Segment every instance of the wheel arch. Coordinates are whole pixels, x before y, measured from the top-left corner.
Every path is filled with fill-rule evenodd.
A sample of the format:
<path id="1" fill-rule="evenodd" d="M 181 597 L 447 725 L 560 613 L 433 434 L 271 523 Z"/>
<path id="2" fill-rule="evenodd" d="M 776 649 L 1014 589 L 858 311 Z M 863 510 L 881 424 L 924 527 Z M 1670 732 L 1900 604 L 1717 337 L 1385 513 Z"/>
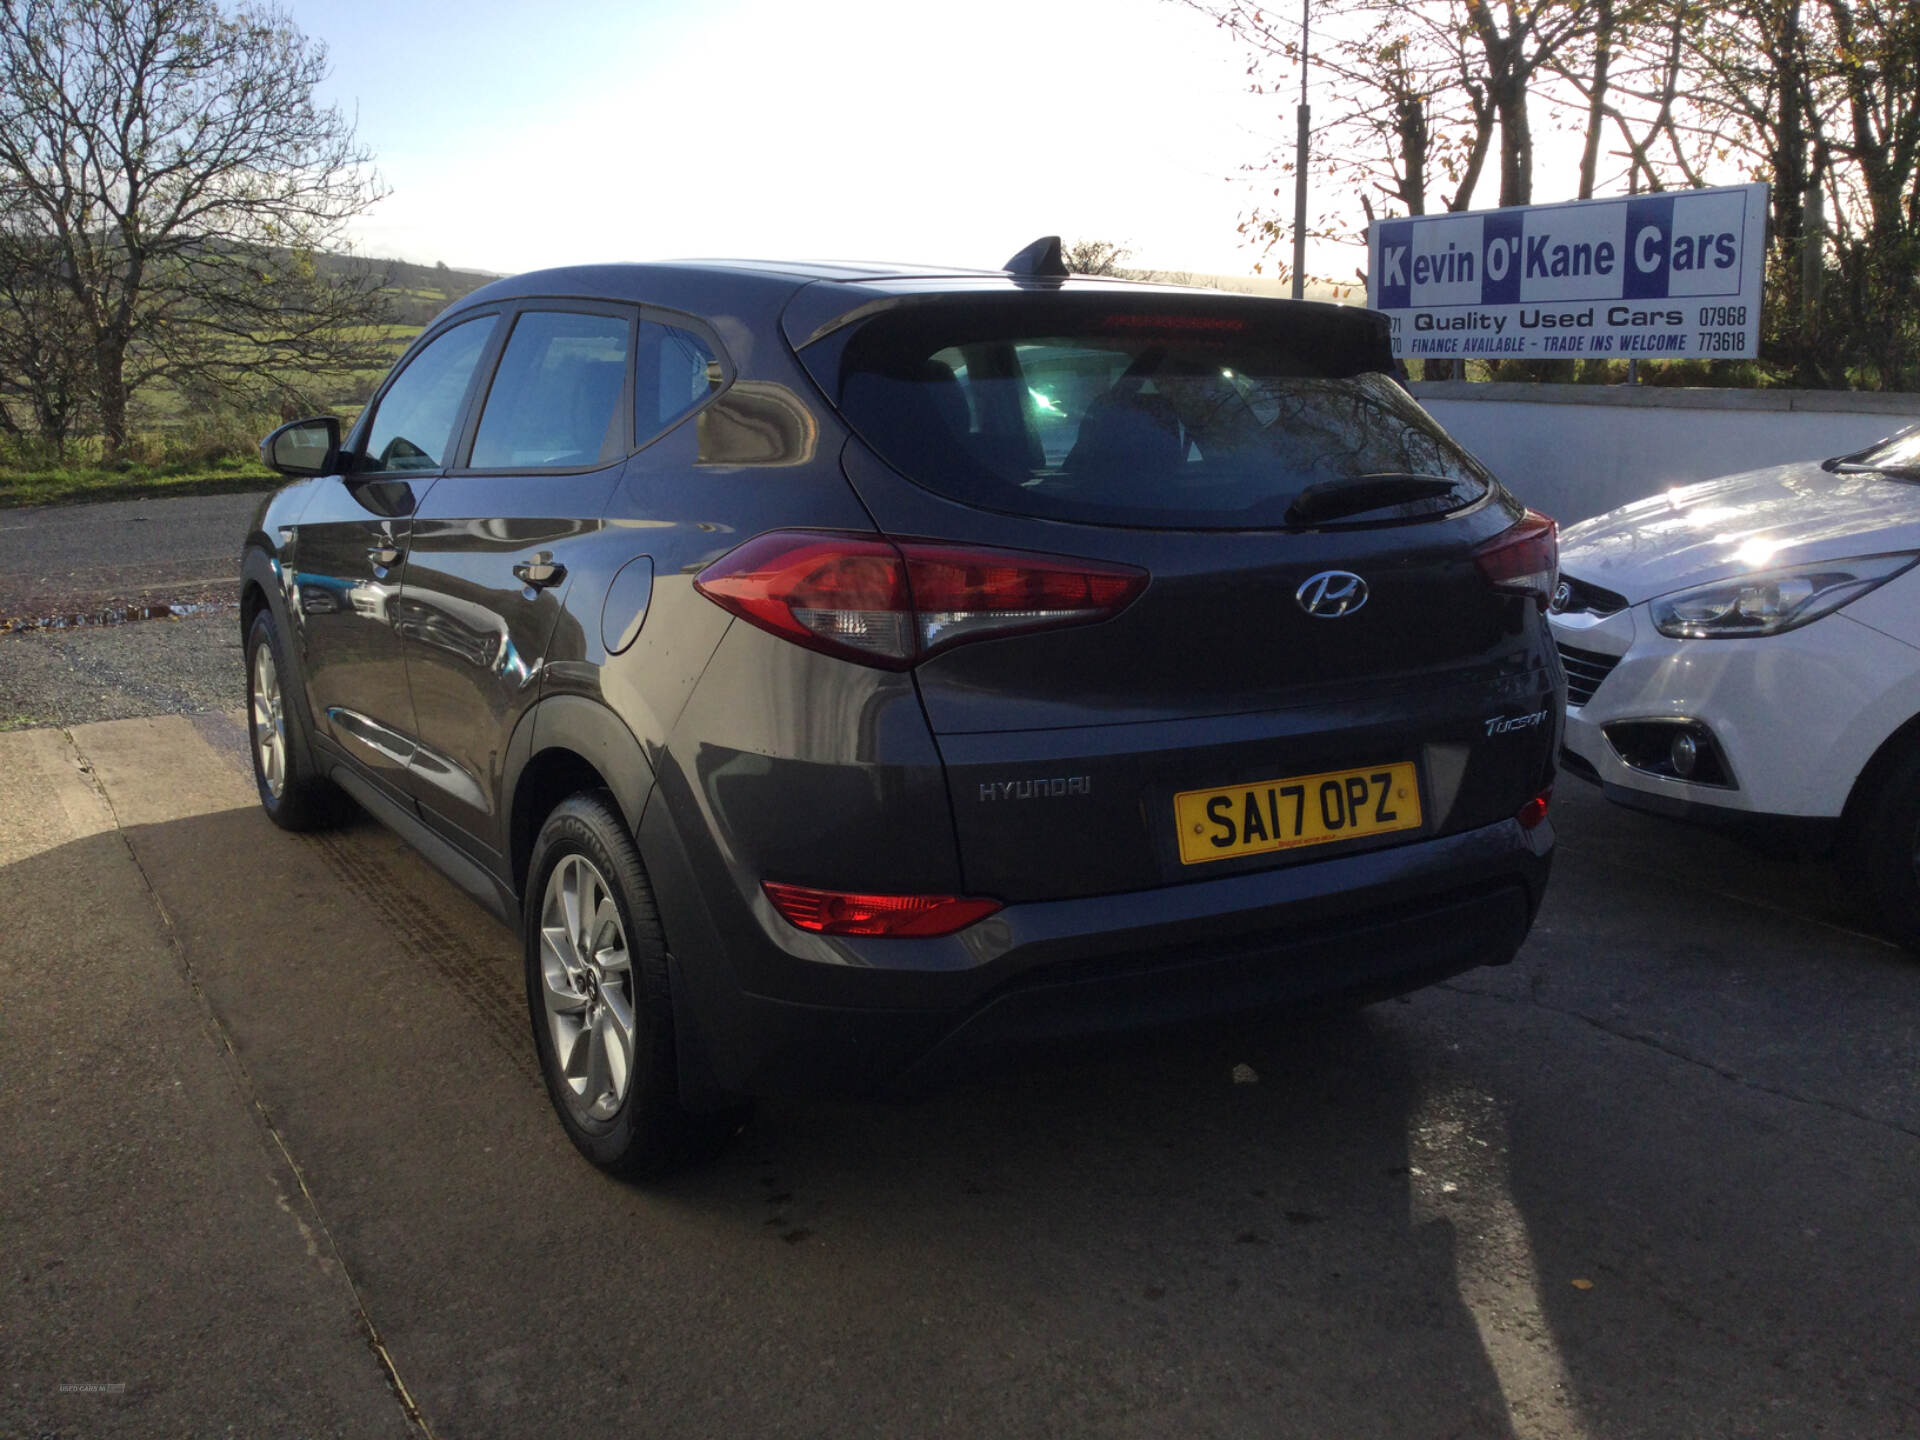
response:
<path id="1" fill-rule="evenodd" d="M 1920 748 L 1920 714 L 1916 714 L 1894 729 L 1875 750 L 1854 780 L 1842 811 L 1840 830 L 1843 841 L 1856 833 L 1863 817 L 1872 788 L 1887 769 L 1909 750 Z"/>
<path id="2" fill-rule="evenodd" d="M 269 603 L 265 589 L 258 580 L 249 576 L 243 577 L 240 607 L 240 619 L 243 639 L 250 630 L 254 619 L 261 609 L 268 607 Z"/>
<path id="3" fill-rule="evenodd" d="M 677 843 L 665 850 L 641 835 L 641 823 L 654 790 L 655 772 L 639 740 L 611 708 L 581 695 L 553 696 L 533 706 L 517 728 L 510 747 L 504 793 L 510 797 L 507 818 L 509 882 L 522 916 L 537 912 L 527 890 L 533 845 L 546 818 L 563 799 L 584 789 L 604 789 L 612 795 L 652 880 L 652 864 L 666 866 L 668 885 L 682 885 L 691 880 Z M 722 1108 L 738 1098 L 717 1085 L 707 1053 L 707 1034 L 671 940 L 684 914 L 667 915 L 671 899 L 661 906 L 660 922 L 669 948 L 667 962 L 674 1014 L 676 1066 L 681 1103 L 695 1110 Z"/>
<path id="4" fill-rule="evenodd" d="M 293 638 L 286 613 L 281 571 L 276 561 L 257 543 L 250 543 L 242 559 L 240 592 L 240 623 L 243 642 L 260 610 L 267 607 L 273 611 L 275 620 L 290 642 Z"/>
<path id="5" fill-rule="evenodd" d="M 298 706 L 298 712 L 304 719 L 299 739 L 308 769 L 317 774 L 325 774 L 310 738 L 320 729 L 306 690 L 300 640 L 288 611 L 283 572 L 278 562 L 256 541 L 250 542 L 242 557 L 240 593 L 240 636 L 243 670 L 248 664 L 247 642 L 256 619 L 265 610 L 280 632 L 287 663 L 280 678 L 281 685 Z"/>
<path id="6" fill-rule="evenodd" d="M 582 696 L 560 695 L 536 703 L 522 720 L 510 744 L 505 789 L 507 795 L 508 875 L 515 894 L 524 896 L 533 844 L 545 819 L 562 800 L 582 790 L 604 789 L 611 794 L 630 832 L 637 836 L 640 818 L 653 788 L 653 770 L 636 736 L 609 707 Z"/>

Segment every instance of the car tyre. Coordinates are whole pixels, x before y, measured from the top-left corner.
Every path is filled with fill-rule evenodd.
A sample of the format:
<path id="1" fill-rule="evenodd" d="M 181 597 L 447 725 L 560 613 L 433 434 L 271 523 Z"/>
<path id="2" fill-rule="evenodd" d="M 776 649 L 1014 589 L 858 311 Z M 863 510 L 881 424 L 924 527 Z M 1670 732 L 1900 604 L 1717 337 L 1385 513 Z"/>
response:
<path id="1" fill-rule="evenodd" d="M 550 1099 L 571 1141 L 594 1164 L 630 1178 L 654 1178 L 717 1153 L 741 1126 L 737 1112 L 691 1115 L 679 1102 L 666 942 L 650 885 L 632 838 L 609 794 L 594 791 L 567 798 L 547 817 L 532 848 L 523 914 L 525 977 L 536 1050 Z"/>
<path id="2" fill-rule="evenodd" d="M 286 643 L 269 609 L 262 608 L 249 627 L 246 646 L 247 718 L 253 771 L 260 800 L 269 818 L 282 829 L 297 832 L 320 828 L 336 822 L 344 808 L 344 795 L 313 768 L 303 707 L 291 698 L 286 685 L 291 674 Z"/>
<path id="3" fill-rule="evenodd" d="M 1852 876 L 1861 884 L 1891 936 L 1910 950 L 1920 954 L 1920 745 L 1911 745 L 1888 765 L 1875 767 L 1870 794 L 1844 842 L 1843 857 Z"/>

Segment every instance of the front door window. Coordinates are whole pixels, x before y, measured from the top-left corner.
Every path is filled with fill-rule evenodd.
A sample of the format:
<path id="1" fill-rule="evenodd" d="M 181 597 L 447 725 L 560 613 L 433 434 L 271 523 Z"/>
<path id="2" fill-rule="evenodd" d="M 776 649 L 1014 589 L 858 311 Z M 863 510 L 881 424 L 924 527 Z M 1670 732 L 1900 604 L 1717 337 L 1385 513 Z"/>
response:
<path id="1" fill-rule="evenodd" d="M 363 447 L 366 459 L 361 469 L 377 473 L 437 471 L 445 467 L 467 388 L 490 335 L 496 317 L 487 316 L 456 325 L 433 340 L 408 363 L 380 400 Z"/>

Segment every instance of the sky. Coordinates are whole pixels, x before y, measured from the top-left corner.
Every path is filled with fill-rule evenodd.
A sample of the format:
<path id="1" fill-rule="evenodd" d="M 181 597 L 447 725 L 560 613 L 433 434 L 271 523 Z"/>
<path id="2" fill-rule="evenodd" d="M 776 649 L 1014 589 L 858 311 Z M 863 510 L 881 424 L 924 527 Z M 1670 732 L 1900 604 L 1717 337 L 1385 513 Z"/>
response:
<path id="1" fill-rule="evenodd" d="M 356 228 L 362 253 L 502 272 L 579 262 L 709 256 L 872 259 L 994 267 L 1043 233 L 1128 243 L 1137 266 L 1248 275 L 1261 256 L 1234 233 L 1256 193 L 1240 168 L 1292 140 L 1292 102 L 1251 97 L 1240 49 L 1201 15 L 1168 0 L 968 0 L 962 5 L 876 0 L 559 0 L 410 4 L 403 0 L 291 0 L 294 22 L 329 48 L 332 72 L 322 95 L 354 119 L 390 192 Z M 1356 260 L 1310 256 L 1309 272 Z"/>

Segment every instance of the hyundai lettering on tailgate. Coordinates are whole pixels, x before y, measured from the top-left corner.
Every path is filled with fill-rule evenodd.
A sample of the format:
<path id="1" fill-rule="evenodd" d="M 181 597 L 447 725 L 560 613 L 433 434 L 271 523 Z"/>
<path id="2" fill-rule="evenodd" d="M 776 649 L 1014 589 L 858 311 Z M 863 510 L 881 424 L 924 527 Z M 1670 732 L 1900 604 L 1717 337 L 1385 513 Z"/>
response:
<path id="1" fill-rule="evenodd" d="M 1374 222 L 1369 226 L 1368 304 L 1389 314 L 1396 357 L 1595 356 L 1632 359 L 1689 356 L 1751 358 L 1757 355 L 1768 189 L 1764 183 L 1730 187 Z"/>

